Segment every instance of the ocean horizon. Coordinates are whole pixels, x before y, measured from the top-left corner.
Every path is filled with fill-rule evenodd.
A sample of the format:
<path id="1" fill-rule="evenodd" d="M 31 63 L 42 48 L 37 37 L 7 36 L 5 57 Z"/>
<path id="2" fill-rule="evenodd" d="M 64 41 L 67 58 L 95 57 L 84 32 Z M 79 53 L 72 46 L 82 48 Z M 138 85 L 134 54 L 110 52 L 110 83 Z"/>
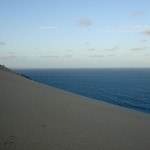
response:
<path id="1" fill-rule="evenodd" d="M 24 75 L 38 82 L 54 87 L 67 91 L 85 96 L 98 100 L 103 101 L 123 107 L 147 113 L 150 113 L 150 68 L 62 68 L 40 69 L 35 69 L 12 69 L 16 72 Z"/>

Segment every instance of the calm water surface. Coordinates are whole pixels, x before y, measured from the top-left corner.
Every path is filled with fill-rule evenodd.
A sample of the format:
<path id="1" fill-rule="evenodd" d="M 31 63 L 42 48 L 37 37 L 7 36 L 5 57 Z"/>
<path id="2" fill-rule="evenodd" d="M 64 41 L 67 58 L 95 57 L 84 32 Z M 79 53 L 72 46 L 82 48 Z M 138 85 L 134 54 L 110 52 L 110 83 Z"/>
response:
<path id="1" fill-rule="evenodd" d="M 58 88 L 75 93 L 92 98 L 114 104 L 124 107 L 148 113 L 150 113 L 150 69 L 17 69 L 16 72 L 23 74 L 31 78 L 32 79 L 45 84 Z"/>

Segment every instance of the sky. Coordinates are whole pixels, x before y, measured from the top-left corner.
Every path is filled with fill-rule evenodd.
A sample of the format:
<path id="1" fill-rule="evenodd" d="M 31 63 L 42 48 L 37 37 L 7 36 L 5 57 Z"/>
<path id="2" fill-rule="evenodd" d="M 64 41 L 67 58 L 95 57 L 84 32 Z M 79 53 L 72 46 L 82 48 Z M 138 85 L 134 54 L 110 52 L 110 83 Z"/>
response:
<path id="1" fill-rule="evenodd" d="M 150 0 L 0 0 L 0 64 L 12 68 L 121 68 L 146 67 L 150 67 Z"/>

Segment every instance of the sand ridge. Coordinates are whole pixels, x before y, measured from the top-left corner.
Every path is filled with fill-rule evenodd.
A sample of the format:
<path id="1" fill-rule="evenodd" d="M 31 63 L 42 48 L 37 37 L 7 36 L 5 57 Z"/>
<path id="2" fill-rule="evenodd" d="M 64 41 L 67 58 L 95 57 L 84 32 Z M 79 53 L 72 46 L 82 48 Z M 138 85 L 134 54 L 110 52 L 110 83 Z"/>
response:
<path id="1" fill-rule="evenodd" d="M 14 73 L 10 70 L 0 66 L 0 150 L 66 150 L 115 150 L 119 149 L 124 150 L 150 150 L 150 115 L 132 110 L 127 109 L 78 95 L 61 90 L 42 84 L 36 82 L 23 77 Z"/>

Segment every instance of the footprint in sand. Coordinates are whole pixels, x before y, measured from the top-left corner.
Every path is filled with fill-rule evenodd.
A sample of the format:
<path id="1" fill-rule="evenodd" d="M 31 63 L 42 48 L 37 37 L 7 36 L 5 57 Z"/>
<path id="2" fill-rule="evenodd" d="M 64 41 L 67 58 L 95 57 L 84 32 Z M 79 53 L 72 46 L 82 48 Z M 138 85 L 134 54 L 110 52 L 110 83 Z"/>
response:
<path id="1" fill-rule="evenodd" d="M 43 124 L 43 125 L 40 126 L 44 128 L 47 126 Z"/>
<path id="2" fill-rule="evenodd" d="M 4 143 L 4 145 L 6 145 L 14 143 L 16 137 L 14 136 L 9 136 Z"/>

